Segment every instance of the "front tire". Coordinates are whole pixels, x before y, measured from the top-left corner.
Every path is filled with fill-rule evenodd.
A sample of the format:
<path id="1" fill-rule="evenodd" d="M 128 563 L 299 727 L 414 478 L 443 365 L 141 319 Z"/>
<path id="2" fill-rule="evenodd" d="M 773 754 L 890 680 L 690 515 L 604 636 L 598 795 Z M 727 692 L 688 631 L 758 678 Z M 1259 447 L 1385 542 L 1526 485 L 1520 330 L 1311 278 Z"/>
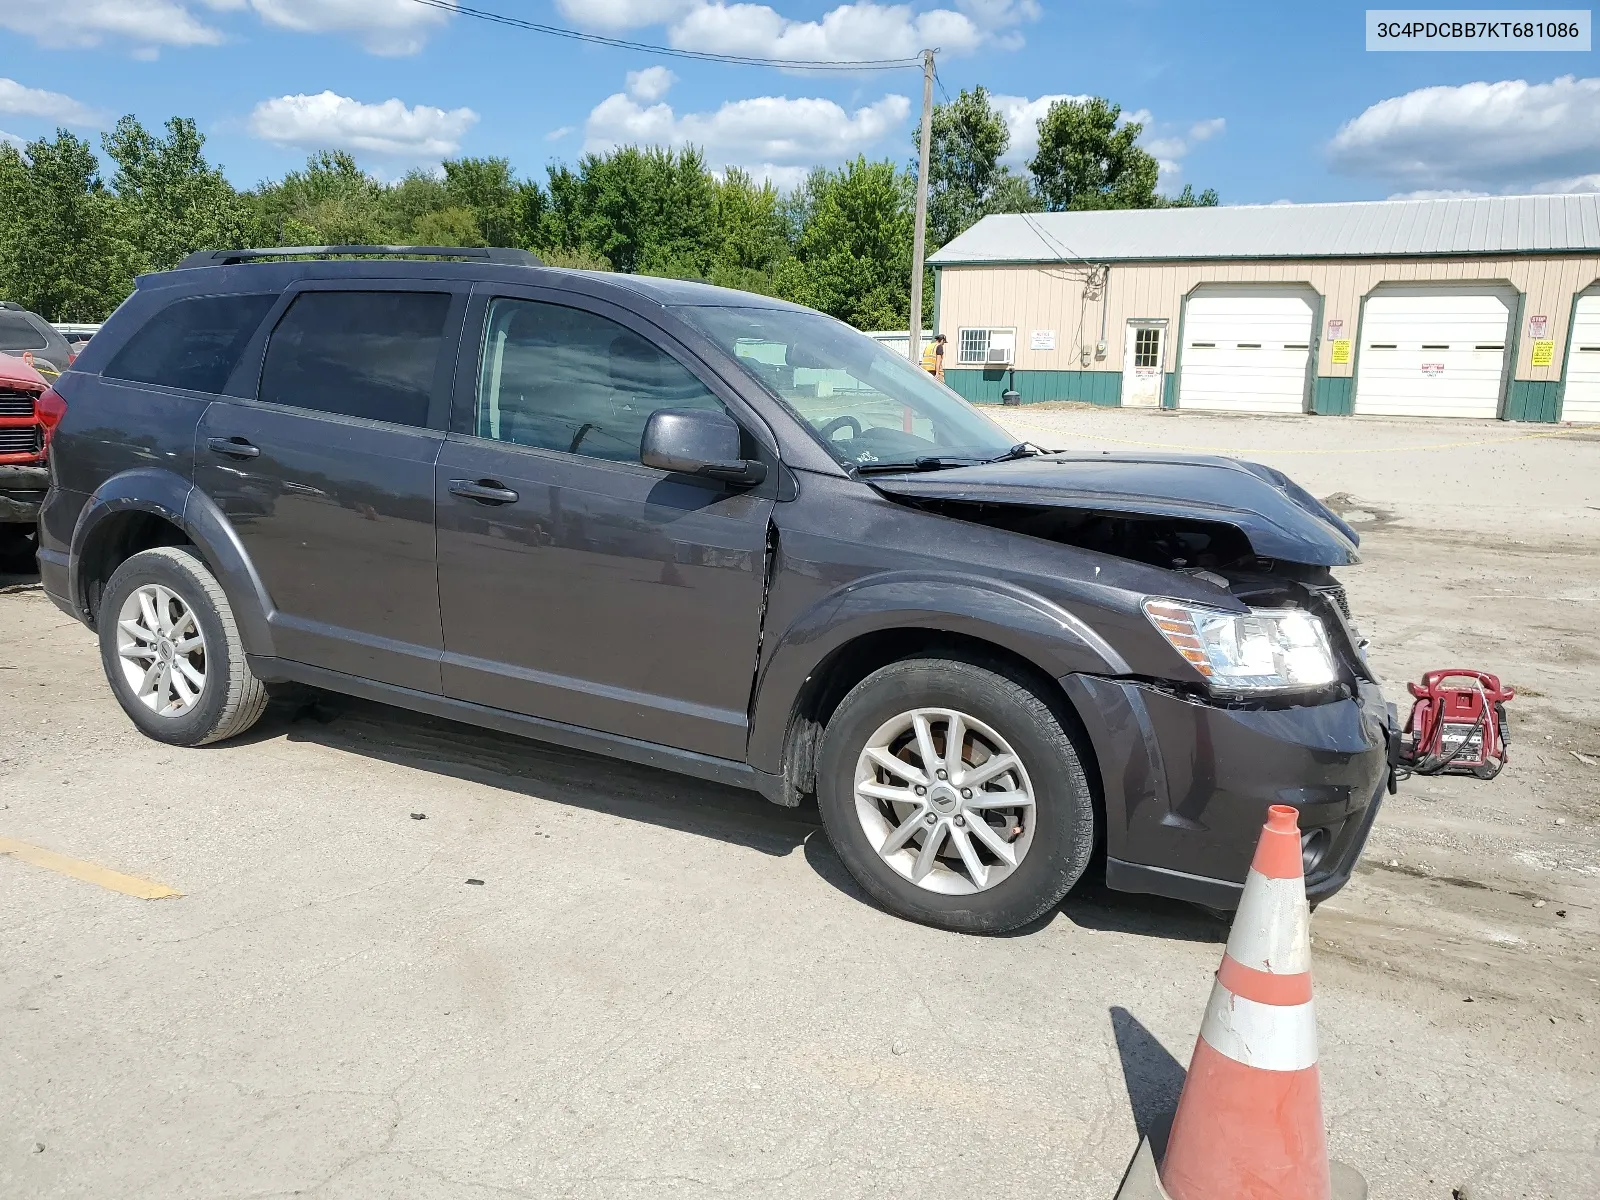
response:
<path id="1" fill-rule="evenodd" d="M 249 668 L 227 597 L 211 572 L 192 550 L 184 547 L 159 547 L 134 554 L 117 568 L 102 593 L 97 622 L 103 667 L 116 699 L 136 726 L 149 737 L 172 745 L 196 747 L 241 734 L 257 721 L 267 705 L 266 689 Z"/>
<path id="2" fill-rule="evenodd" d="M 829 839 L 854 878 L 883 908 L 914 921 L 959 932 L 999 934 L 1027 924 L 1053 908 L 1079 879 L 1089 862 L 1095 839 L 1093 802 L 1079 752 L 1057 716 L 1035 692 L 1012 678 L 964 661 L 926 658 L 893 663 L 868 677 L 846 696 L 824 730 L 817 777 L 819 807 Z"/>

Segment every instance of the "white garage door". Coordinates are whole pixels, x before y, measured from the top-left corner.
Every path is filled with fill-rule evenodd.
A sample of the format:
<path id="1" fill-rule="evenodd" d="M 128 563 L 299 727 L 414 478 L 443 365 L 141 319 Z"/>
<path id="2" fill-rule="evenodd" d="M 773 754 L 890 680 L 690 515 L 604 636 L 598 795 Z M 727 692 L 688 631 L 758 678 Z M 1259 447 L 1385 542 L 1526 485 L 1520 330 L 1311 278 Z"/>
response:
<path id="1" fill-rule="evenodd" d="M 1304 412 L 1313 315 L 1311 296 L 1281 289 L 1221 289 L 1200 289 L 1185 303 L 1179 408 L 1256 413 L 1297 413 Z"/>
<path id="2" fill-rule="evenodd" d="M 1562 421 L 1600 422 L 1600 295 L 1582 296 L 1577 302 L 1566 370 L 1566 384 L 1561 416 Z"/>
<path id="3" fill-rule="evenodd" d="M 1511 307 L 1508 298 L 1490 291 L 1420 290 L 1381 292 L 1366 300 L 1362 321 L 1360 354 L 1354 412 L 1370 415 L 1495 418 L 1498 414 L 1506 357 Z"/>

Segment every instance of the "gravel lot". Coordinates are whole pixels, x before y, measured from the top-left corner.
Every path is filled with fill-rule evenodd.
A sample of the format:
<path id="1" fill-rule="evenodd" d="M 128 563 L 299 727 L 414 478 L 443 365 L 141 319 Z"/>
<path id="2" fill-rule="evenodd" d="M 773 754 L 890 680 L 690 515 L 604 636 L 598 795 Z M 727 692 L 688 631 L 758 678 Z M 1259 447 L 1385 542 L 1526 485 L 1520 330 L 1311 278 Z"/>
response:
<path id="1" fill-rule="evenodd" d="M 1226 929 L 1187 907 L 1081 887 L 1054 918 L 1018 937 L 977 940 L 889 919 L 860 898 L 808 813 L 779 810 L 753 796 L 336 698 L 275 708 L 250 736 L 224 747 L 177 752 L 136 735 L 106 691 L 91 635 L 59 613 L 25 576 L 0 579 L 0 835 L 172 885 L 183 897 L 145 902 L 0 855 L 0 1197 L 835 1197 L 1111 1197 L 1141 1130 L 1175 1100 Z M 1376 1197 L 1508 1200 L 1600 1194 L 1600 645 L 1600 433 L 1503 424 L 1257 419 L 1036 407 L 1003 414 L 1020 438 L 1085 449 L 1216 448 L 1283 467 L 1363 529 L 1367 561 L 1342 575 L 1394 699 L 1426 667 L 1483 665 L 1515 684 L 1513 762 L 1498 781 L 1414 780 L 1387 804 L 1357 877 L 1313 921 L 1325 1099 L 1334 1153 L 1366 1173 Z"/>

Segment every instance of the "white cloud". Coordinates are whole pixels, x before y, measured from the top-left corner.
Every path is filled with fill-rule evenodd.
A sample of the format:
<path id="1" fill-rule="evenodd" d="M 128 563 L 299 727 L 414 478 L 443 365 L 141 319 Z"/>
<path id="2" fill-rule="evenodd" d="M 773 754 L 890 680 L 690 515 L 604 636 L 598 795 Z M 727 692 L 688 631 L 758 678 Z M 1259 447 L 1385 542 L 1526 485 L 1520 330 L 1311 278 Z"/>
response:
<path id="1" fill-rule="evenodd" d="M 931 45 L 950 55 L 969 53 L 984 44 L 1013 45 L 1016 35 L 1006 33 L 1007 28 L 1038 15 L 1037 0 L 958 0 L 965 11 L 938 8 L 916 14 L 909 4 L 882 4 L 867 0 L 839 5 L 815 21 L 789 19 L 766 4 L 721 0 L 556 0 L 558 8 L 569 20 L 585 27 L 613 32 L 665 24 L 668 44 L 681 49 L 799 61 L 858 61 L 910 57 Z"/>
<path id="2" fill-rule="evenodd" d="M 575 129 L 571 126 L 563 126 L 550 131 L 545 136 L 547 141 L 558 141 L 570 135 Z"/>
<path id="3" fill-rule="evenodd" d="M 316 95 L 296 94 L 265 100 L 255 106 L 248 123 L 254 136 L 274 143 L 310 149 L 340 149 L 415 159 L 437 158 L 457 152 L 462 135 L 480 118 L 468 107 L 448 111 L 426 105 L 406 106 L 398 98 L 371 105 L 327 91 Z"/>
<path id="4" fill-rule="evenodd" d="M 1517 80 L 1422 88 L 1372 105 L 1340 128 L 1327 148 L 1332 166 L 1343 173 L 1374 178 L 1415 190 L 1519 190 L 1588 175 L 1600 154 L 1600 78 L 1579 79 L 1568 75 L 1540 85 Z"/>
<path id="5" fill-rule="evenodd" d="M 191 0 L 0 0 L 0 26 L 32 37 L 47 48 L 95 47 L 112 38 L 130 42 L 136 58 L 152 58 L 160 48 L 216 45 L 226 40 L 223 32 L 197 15 Z M 198 0 L 199 5 L 214 11 L 241 11 L 252 8 L 266 24 L 301 32 L 347 34 L 376 54 L 413 54 L 422 48 L 428 36 L 449 20 L 449 12 L 410 0 Z"/>
<path id="6" fill-rule="evenodd" d="M 1582 175 L 1537 182 L 1527 187 L 1526 191 L 1537 194 L 1562 194 L 1583 193 L 1600 191 L 1600 174 L 1591 173 Z"/>
<path id="7" fill-rule="evenodd" d="M 50 121 L 74 125 L 99 125 L 102 119 L 94 110 L 65 94 L 29 87 L 7 78 L 0 78 L 0 113 L 37 117 Z"/>
<path id="8" fill-rule="evenodd" d="M 890 95 L 850 113 L 831 100 L 810 98 L 760 97 L 728 102 L 714 112 L 677 114 L 668 103 L 643 104 L 628 94 L 616 93 L 597 105 L 586 120 L 585 152 L 604 152 L 629 143 L 702 147 L 712 167 L 742 166 L 757 175 L 783 182 L 798 181 L 813 164 L 838 161 L 866 150 L 886 135 L 903 129 L 910 112 L 910 101 L 904 96 Z"/>
<path id="9" fill-rule="evenodd" d="M 966 15 L 949 10 L 934 10 L 914 15 L 908 5 L 883 6 L 867 1 L 835 7 L 819 21 L 792 21 L 764 4 L 715 2 L 698 4 L 671 26 L 667 37 L 674 47 L 718 53 L 776 58 L 792 61 L 856 61 L 911 57 L 927 46 L 937 46 L 953 55 L 972 51 L 984 38 L 980 30 Z"/>
<path id="10" fill-rule="evenodd" d="M 47 48 L 76 48 L 97 46 L 109 39 L 124 39 L 149 52 L 161 47 L 183 47 L 218 44 L 224 39 L 221 31 L 203 22 L 176 0 L 0 0 L 0 26 L 33 38 Z"/>
<path id="11" fill-rule="evenodd" d="M 1418 189 L 1410 191 L 1390 194 L 1386 199 L 1398 201 L 1448 199 L 1466 199 L 1487 197 L 1490 193 L 1468 189 Z"/>
<path id="12" fill-rule="evenodd" d="M 12 146 L 20 151 L 25 149 L 27 143 L 24 139 L 16 135 L 0 130 L 0 144 L 4 144 Z"/>
<path id="13" fill-rule="evenodd" d="M 1226 127 L 1225 118 L 1215 117 L 1196 122 L 1189 128 L 1189 137 L 1191 141 L 1198 142 L 1205 141 L 1224 132 Z"/>
<path id="14" fill-rule="evenodd" d="M 410 55 L 421 50 L 430 35 L 450 18 L 447 12 L 409 0 L 250 0 L 250 4 L 266 23 L 298 32 L 348 34 L 371 53 L 382 55 Z"/>
<path id="15" fill-rule="evenodd" d="M 657 65 L 638 71 L 629 72 L 626 77 L 627 93 L 634 99 L 644 103 L 652 103 L 664 97 L 676 80 L 675 75 L 665 67 Z"/>

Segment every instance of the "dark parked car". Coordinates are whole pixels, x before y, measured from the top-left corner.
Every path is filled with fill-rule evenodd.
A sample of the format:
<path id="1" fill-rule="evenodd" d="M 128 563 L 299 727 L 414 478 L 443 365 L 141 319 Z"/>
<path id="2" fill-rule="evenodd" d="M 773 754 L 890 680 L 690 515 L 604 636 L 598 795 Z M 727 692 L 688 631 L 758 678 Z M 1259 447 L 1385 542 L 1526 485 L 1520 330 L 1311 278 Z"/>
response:
<path id="1" fill-rule="evenodd" d="M 947 928 L 995 933 L 1025 924 L 1053 907 L 1099 855 L 1111 887 L 1233 906 L 1269 803 L 1298 807 L 1313 902 L 1349 878 L 1389 778 L 1394 719 L 1367 667 L 1329 568 L 1356 561 L 1356 537 L 1336 516 L 1275 470 L 1216 457 L 1045 453 L 1015 440 L 913 364 L 825 315 L 763 297 L 668 280 L 545 269 L 518 251 L 452 251 L 457 260 L 241 261 L 267 252 L 191 256 L 179 269 L 146 278 L 55 387 L 67 408 L 54 440 L 40 556 L 45 588 L 58 605 L 97 630 L 109 683 L 132 720 L 154 739 L 194 746 L 237 735 L 259 718 L 273 683 L 312 685 L 757 790 L 783 806 L 815 796 L 832 845 L 865 889 L 894 913 Z"/>

